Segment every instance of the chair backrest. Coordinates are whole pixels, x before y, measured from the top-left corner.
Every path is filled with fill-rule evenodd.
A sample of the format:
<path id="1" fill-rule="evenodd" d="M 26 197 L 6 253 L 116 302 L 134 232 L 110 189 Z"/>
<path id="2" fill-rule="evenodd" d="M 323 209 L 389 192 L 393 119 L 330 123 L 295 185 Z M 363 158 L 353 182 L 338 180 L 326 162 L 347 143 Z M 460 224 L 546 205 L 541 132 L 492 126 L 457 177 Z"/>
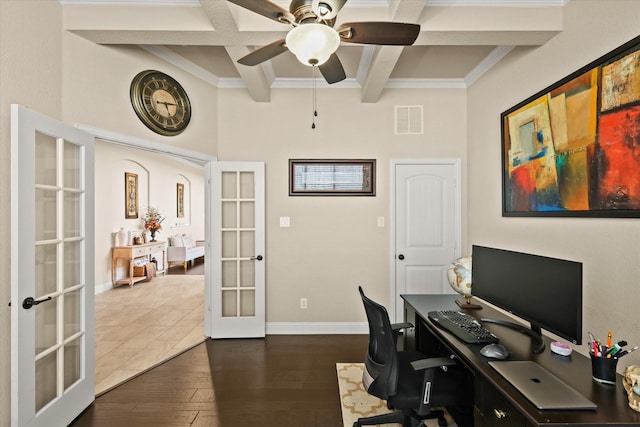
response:
<path id="1" fill-rule="evenodd" d="M 361 287 L 358 288 L 365 308 L 369 326 L 369 342 L 363 377 L 363 383 L 368 392 L 373 395 L 386 400 L 397 393 L 398 370 L 397 345 L 387 311 L 383 306 L 366 297 Z"/>

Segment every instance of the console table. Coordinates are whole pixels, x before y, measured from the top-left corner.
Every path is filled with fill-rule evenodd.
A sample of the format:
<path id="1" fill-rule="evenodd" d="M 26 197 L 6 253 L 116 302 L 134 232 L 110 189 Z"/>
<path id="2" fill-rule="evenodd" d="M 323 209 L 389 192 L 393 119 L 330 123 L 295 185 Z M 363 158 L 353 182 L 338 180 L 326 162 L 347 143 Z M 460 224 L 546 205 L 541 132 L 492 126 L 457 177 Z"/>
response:
<path id="1" fill-rule="evenodd" d="M 431 357 L 453 354 L 474 375 L 474 408 L 473 421 L 457 422 L 460 427 L 472 424 L 476 427 L 495 426 L 515 426 L 526 427 L 572 425 L 589 426 L 640 426 L 640 414 L 629 408 L 627 396 L 622 384 L 622 375 L 617 375 L 617 384 L 613 386 L 596 383 L 591 377 L 591 366 L 589 358 L 574 351 L 570 357 L 559 356 L 550 352 L 549 345 L 552 340 L 544 335 L 546 347 L 541 354 L 533 354 L 531 337 L 515 330 L 488 323 L 483 324 L 500 338 L 500 342 L 512 352 L 509 360 L 533 360 L 551 372 L 584 396 L 598 405 L 597 410 L 571 410 L 557 411 L 539 410 L 531 403 L 513 386 L 488 364 L 489 360 L 478 352 L 485 344 L 466 344 L 454 335 L 432 323 L 428 318 L 428 312 L 438 310 L 456 310 L 463 311 L 478 319 L 482 317 L 509 319 L 506 315 L 484 304 L 482 310 L 461 310 L 454 302 L 460 295 L 403 295 L 405 320 L 416 326 L 405 333 L 405 347 L 411 349 L 417 349 Z M 619 363 L 624 364 L 624 358 Z"/>
<path id="2" fill-rule="evenodd" d="M 138 258 L 145 257 L 149 258 L 156 253 L 162 253 L 162 264 L 159 263 L 157 273 L 164 273 L 165 259 L 165 253 L 166 249 L 165 242 L 149 242 L 138 245 L 114 247 L 112 251 L 112 282 L 114 287 L 121 284 L 127 284 L 131 287 L 135 283 L 146 279 L 146 276 L 134 277 L 134 265 L 133 261 Z M 116 269 L 118 259 L 125 259 L 128 263 L 128 277 L 116 280 Z"/>

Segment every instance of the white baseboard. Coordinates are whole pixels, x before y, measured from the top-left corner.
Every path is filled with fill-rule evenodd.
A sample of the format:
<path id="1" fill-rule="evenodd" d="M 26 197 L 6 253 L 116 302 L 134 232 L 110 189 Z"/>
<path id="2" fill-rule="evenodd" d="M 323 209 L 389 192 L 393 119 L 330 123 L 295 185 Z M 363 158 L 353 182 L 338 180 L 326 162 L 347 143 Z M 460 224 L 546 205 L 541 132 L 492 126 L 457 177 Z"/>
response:
<path id="1" fill-rule="evenodd" d="M 271 322 L 266 324 L 266 335 L 307 335 L 330 334 L 369 334 L 368 324 L 364 322 L 341 323 L 329 322 Z"/>
<path id="2" fill-rule="evenodd" d="M 105 283 L 104 283 L 95 287 L 95 293 L 96 295 L 107 291 L 113 288 L 113 286 L 112 282 L 107 282 Z"/>

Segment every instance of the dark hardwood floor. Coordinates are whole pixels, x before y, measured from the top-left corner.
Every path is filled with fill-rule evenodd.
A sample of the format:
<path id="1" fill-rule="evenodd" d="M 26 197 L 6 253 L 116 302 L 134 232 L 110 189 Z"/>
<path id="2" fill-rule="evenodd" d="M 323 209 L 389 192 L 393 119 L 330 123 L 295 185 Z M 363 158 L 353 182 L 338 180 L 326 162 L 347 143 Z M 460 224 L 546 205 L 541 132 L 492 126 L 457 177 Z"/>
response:
<path id="1" fill-rule="evenodd" d="M 368 335 L 272 335 L 262 339 L 241 339 L 209 340 L 116 388 L 98 397 L 92 405 L 71 424 L 75 427 L 94 426 L 196 426 L 229 427 L 251 426 L 270 427 L 342 427 L 342 422 L 335 363 L 340 362 L 361 362 L 365 358 Z"/>

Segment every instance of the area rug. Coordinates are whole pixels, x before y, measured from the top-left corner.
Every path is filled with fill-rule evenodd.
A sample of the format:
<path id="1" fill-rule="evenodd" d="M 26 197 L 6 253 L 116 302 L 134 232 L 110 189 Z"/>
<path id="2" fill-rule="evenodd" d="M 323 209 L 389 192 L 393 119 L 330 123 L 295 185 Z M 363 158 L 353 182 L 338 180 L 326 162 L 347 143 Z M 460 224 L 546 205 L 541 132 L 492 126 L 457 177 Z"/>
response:
<path id="1" fill-rule="evenodd" d="M 354 422 L 359 418 L 371 416 L 390 412 L 384 400 L 381 400 L 367 393 L 364 389 L 362 383 L 363 363 L 337 363 L 336 366 L 343 421 L 344 427 L 352 427 Z M 437 420 L 425 420 L 425 426 L 432 427 L 438 427 Z M 447 422 L 450 427 L 455 427 L 455 424 L 449 415 L 446 413 Z M 388 427 L 403 427 L 399 424 L 384 424 Z"/>

